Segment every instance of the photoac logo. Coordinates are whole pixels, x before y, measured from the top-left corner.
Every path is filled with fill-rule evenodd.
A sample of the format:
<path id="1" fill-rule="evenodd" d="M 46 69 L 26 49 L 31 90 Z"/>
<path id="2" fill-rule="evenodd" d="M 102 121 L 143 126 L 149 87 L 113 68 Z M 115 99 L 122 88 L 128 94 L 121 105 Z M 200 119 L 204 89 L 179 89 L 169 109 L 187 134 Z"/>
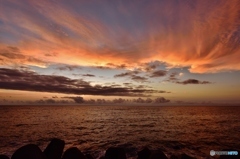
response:
<path id="1" fill-rule="evenodd" d="M 217 151 L 211 150 L 210 153 L 211 156 L 218 155 L 238 155 L 238 151 Z"/>

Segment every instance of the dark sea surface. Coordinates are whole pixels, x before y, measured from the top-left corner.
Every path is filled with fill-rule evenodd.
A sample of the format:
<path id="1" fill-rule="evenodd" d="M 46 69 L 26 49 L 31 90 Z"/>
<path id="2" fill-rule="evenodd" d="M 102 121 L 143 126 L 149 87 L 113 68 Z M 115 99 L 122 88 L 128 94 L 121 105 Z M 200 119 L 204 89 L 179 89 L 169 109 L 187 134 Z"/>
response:
<path id="1" fill-rule="evenodd" d="M 128 158 L 135 158 L 138 151 L 147 146 L 151 149 L 161 149 L 167 156 L 184 153 L 199 158 L 208 158 L 210 150 L 221 150 L 225 148 L 229 148 L 240 149 L 240 107 L 194 106 L 0 106 L 0 154 L 4 154 L 11 156 L 14 151 L 24 145 L 30 143 L 37 144 L 43 151 L 51 139 L 56 137 L 65 140 L 66 144 L 65 149 L 74 146 L 78 147 L 82 152 L 89 152 L 95 157 L 101 156 L 108 147 L 115 146 L 120 146 L 125 148 Z"/>

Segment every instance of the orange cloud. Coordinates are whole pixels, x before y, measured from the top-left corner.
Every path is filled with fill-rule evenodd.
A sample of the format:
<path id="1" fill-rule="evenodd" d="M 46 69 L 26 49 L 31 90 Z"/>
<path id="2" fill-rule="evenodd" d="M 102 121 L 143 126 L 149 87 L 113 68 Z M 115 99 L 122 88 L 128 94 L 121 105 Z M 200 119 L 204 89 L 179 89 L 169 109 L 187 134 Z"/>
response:
<path id="1" fill-rule="evenodd" d="M 158 60 L 165 62 L 173 66 L 186 66 L 190 67 L 190 71 L 199 73 L 210 72 L 216 72 L 230 70 L 240 70 L 240 21 L 239 17 L 240 9 L 240 4 L 238 0 L 211 2 L 200 1 L 186 1 L 182 2 L 166 1 L 149 1 L 147 4 L 139 2 L 116 2 L 112 5 L 104 1 L 98 2 L 87 2 L 83 1 L 79 2 L 72 1 L 70 5 L 63 2 L 29 0 L 24 3 L 12 0 L 11 1 L 1 2 L 0 13 L 0 19 L 3 23 L 0 26 L 6 36 L 1 39 L 0 49 L 3 50 L 9 46 L 13 46 L 19 48 L 24 56 L 42 61 L 80 65 L 108 65 L 108 63 L 113 63 L 118 66 L 125 63 L 134 67 L 140 63 Z M 35 61 L 29 62 L 28 58 L 20 60 L 16 58 L 12 60 L 20 64 L 39 65 L 39 61 Z M 0 65 L 9 65 L 6 56 L 0 55 Z"/>

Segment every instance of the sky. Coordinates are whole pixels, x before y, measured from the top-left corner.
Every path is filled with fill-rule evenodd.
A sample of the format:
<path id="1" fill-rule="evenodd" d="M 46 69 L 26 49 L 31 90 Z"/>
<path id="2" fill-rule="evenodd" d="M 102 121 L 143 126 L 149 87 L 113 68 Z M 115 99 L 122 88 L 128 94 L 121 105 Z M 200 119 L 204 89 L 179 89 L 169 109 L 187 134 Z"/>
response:
<path id="1" fill-rule="evenodd" d="M 214 104 L 240 105 L 240 0 L 213 0 L 209 1 L 201 0 L 102 0 L 17 0 L 0 0 L 0 104 L 70 104 L 74 103 L 97 104 L 111 103 L 126 104 L 197 104 L 208 105 Z"/>

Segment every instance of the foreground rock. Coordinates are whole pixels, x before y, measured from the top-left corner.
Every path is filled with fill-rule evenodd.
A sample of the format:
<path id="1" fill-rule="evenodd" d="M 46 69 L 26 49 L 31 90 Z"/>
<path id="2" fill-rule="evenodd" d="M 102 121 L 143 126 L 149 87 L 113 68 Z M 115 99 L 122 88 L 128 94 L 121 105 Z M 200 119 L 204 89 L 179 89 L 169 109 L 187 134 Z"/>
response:
<path id="1" fill-rule="evenodd" d="M 180 159 L 195 159 L 195 158 L 190 156 L 186 154 L 181 154 Z"/>
<path id="2" fill-rule="evenodd" d="M 168 159 L 166 155 L 161 151 L 160 150 L 154 151 L 149 150 L 148 148 L 144 148 L 144 149 L 138 152 L 138 158 L 136 159 Z"/>
<path id="3" fill-rule="evenodd" d="M 170 159 L 178 159 L 178 156 L 174 155 L 171 155 Z"/>
<path id="4" fill-rule="evenodd" d="M 86 158 L 89 159 L 94 159 L 90 154 L 86 154 Z"/>
<path id="5" fill-rule="evenodd" d="M 29 144 L 20 148 L 12 155 L 11 159 L 47 159 L 47 157 L 45 155 L 40 149 L 37 145 L 31 144 Z"/>
<path id="6" fill-rule="evenodd" d="M 63 155 L 63 158 L 61 159 L 87 159 L 84 155 L 78 148 L 74 147 L 67 149 Z"/>
<path id="7" fill-rule="evenodd" d="M 138 158 L 136 159 L 148 159 L 150 157 L 151 153 L 151 152 L 147 147 L 142 150 L 138 152 Z"/>
<path id="8" fill-rule="evenodd" d="M 105 154 L 105 159 L 126 159 L 126 154 L 124 149 L 122 148 L 114 147 L 110 147 L 112 148 L 108 148 Z"/>
<path id="9" fill-rule="evenodd" d="M 152 151 L 149 159 L 169 159 L 167 157 L 162 151 L 158 150 L 156 151 Z"/>
<path id="10" fill-rule="evenodd" d="M 63 153 L 65 143 L 63 140 L 57 139 L 56 138 L 51 141 L 44 151 L 43 153 L 38 146 L 34 144 L 29 144 L 24 146 L 20 148 L 12 155 L 11 159 L 95 159 L 90 155 L 92 154 L 86 154 L 84 155 L 77 147 L 73 147 L 68 149 Z M 168 157 L 160 150 L 151 150 L 147 148 L 143 149 L 136 154 L 138 155 L 137 159 L 168 159 Z M 99 159 L 127 159 L 125 149 L 123 148 L 115 147 L 111 147 L 106 150 L 106 154 Z M 180 155 L 172 154 L 170 158 L 171 159 L 196 159 L 184 153 Z M 222 159 L 240 159 L 240 155 L 238 154 L 238 155 L 229 155 L 216 156 L 217 158 Z M 9 157 L 4 155 L 0 155 L 0 159 L 9 159 Z M 239 153 L 239 150 L 225 149 L 221 151 L 236 151 Z M 210 158 L 210 155 L 207 157 Z"/>
<path id="11" fill-rule="evenodd" d="M 44 153 L 48 159 L 61 159 L 63 153 L 64 145 L 65 147 L 65 142 L 62 140 L 55 138 L 49 143 L 49 144 L 44 151 Z"/>
<path id="12" fill-rule="evenodd" d="M 5 155 L 0 155 L 0 159 L 9 159 L 9 157 Z"/>

